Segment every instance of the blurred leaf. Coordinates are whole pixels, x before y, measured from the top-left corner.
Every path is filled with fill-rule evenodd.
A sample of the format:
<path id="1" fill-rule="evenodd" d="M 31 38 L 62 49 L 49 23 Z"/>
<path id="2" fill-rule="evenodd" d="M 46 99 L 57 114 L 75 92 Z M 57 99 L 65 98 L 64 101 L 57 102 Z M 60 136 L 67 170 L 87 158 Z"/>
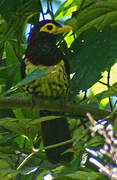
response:
<path id="1" fill-rule="evenodd" d="M 14 114 L 11 109 L 6 109 L 8 110 L 4 109 L 0 109 L 0 119 L 6 117 L 11 117 L 15 118 Z"/>
<path id="2" fill-rule="evenodd" d="M 32 108 L 30 112 L 29 109 L 22 109 L 22 112 L 25 118 L 34 120 L 35 119 L 40 117 L 40 114 L 39 109 L 36 109 Z M 32 103 L 32 107 L 33 106 L 33 102 L 30 103 Z M 33 99 L 31 100 L 33 101 Z M 33 97 L 32 96 L 32 98 L 33 98 Z"/>
<path id="3" fill-rule="evenodd" d="M 41 77 L 47 76 L 47 73 L 46 73 L 48 69 L 49 68 L 39 69 L 40 68 L 37 69 L 31 73 L 27 76 L 25 77 L 27 78 L 25 78 L 17 84 L 16 84 L 15 88 L 16 87 L 22 86 L 31 82 L 34 80 L 35 80 Z"/>
<path id="4" fill-rule="evenodd" d="M 61 178 L 61 180 L 73 180 L 73 178 L 72 177 L 65 176 L 61 177 L 59 177 L 57 179 L 57 177 L 53 179 L 58 180 Z"/>
<path id="5" fill-rule="evenodd" d="M 18 69 L 17 65 L 19 61 L 10 42 L 7 41 L 5 44 L 6 59 L 7 66 L 10 67 L 6 70 L 8 71 L 8 79 L 10 83 L 11 79 L 12 79 L 12 83 L 14 79 L 15 83 L 16 82 L 20 81 L 20 69 Z M 11 68 L 10 66 L 11 64 Z M 12 78 L 11 77 L 12 75 Z"/>
<path id="6" fill-rule="evenodd" d="M 31 120 L 29 119 L 27 119 L 23 120 L 23 118 L 20 122 L 18 119 L 12 118 L 3 118 L 1 119 L 0 120 L 0 126 L 4 127 L 11 131 L 18 133 L 20 135 L 25 134 L 26 128 L 28 128 L 29 127 L 28 122 L 29 121 Z"/>
<path id="7" fill-rule="evenodd" d="M 11 39 L 11 38 L 14 32 L 16 36 L 22 37 L 23 30 L 24 26 L 29 19 L 33 22 L 32 23 L 38 22 L 35 19 L 35 18 L 33 18 L 34 20 L 31 20 L 31 17 L 34 17 L 36 15 L 36 19 L 37 19 L 37 14 L 39 13 L 41 9 L 40 8 L 40 1 L 38 0 L 22 0 L 15 2 L 15 4 L 14 5 L 14 0 L 3 0 L 1 4 L 0 5 L 0 11 L 2 14 L 2 15 L 8 23 L 8 25 L 4 32 L 3 31 L 3 35 L 1 39 L 0 48 L 2 48 L 5 41 Z M 8 12 L 7 14 L 7 10 L 8 8 Z"/>
<path id="8" fill-rule="evenodd" d="M 31 124 L 38 124 L 45 121 L 53 120 L 57 118 L 60 118 L 62 116 L 44 116 L 46 117 L 41 117 L 37 119 L 32 120 L 30 123 Z"/>
<path id="9" fill-rule="evenodd" d="M 104 142 L 101 136 L 94 136 L 92 139 L 91 138 L 87 144 L 87 146 L 88 146 L 92 147 L 93 145 L 93 147 L 103 145 Z"/>
<path id="10" fill-rule="evenodd" d="M 12 133 L 11 134 L 4 136 L 1 138 L 0 139 L 0 145 L 4 145 L 5 144 L 9 141 L 16 137 L 16 134 Z"/>
<path id="11" fill-rule="evenodd" d="M 14 179 L 19 172 L 15 170 L 8 168 L 10 169 L 6 168 L 0 171 L 0 178 L 6 180 L 10 180 Z"/>
<path id="12" fill-rule="evenodd" d="M 46 170 L 40 173 L 39 174 L 36 179 L 36 180 L 40 180 L 44 178 L 43 177 L 50 173 L 48 170 Z"/>
<path id="13" fill-rule="evenodd" d="M 88 28 L 96 27 L 99 29 L 97 30 L 102 30 L 104 27 L 117 23 L 117 1 L 115 0 L 107 0 L 105 1 L 101 0 L 97 2 L 97 1 L 90 6 L 86 8 L 85 8 L 78 13 L 76 13 L 75 17 L 72 18 L 67 21 L 67 24 L 72 25 L 73 25 L 75 31 L 79 34 L 86 30 L 90 29 Z M 76 21 L 75 25 L 74 22 L 74 21 Z"/>
<path id="14" fill-rule="evenodd" d="M 82 150 L 76 154 L 76 158 L 73 160 L 71 165 L 72 165 L 70 169 L 70 173 L 73 173 L 77 171 L 79 169 L 77 168 L 81 166 L 81 159 L 83 152 Z"/>
<path id="15" fill-rule="evenodd" d="M 18 109 L 13 109 L 13 113 L 14 113 L 16 118 L 19 119 L 17 118 L 21 119 L 24 119 L 24 116 L 22 111 L 21 108 L 16 108 Z"/>
<path id="16" fill-rule="evenodd" d="M 68 179 L 71 180 L 69 179 L 73 180 L 71 179 L 76 180 L 76 179 L 79 180 L 90 180 L 88 179 L 92 180 L 96 180 L 96 176 L 88 172 L 82 171 L 78 171 L 74 172 L 72 175 L 72 173 L 62 177 L 58 177 L 54 179 L 56 180 L 60 180 L 58 179 L 61 178 L 61 180 L 66 180 Z"/>
<path id="17" fill-rule="evenodd" d="M 7 162 L 4 160 L 0 159 L 0 170 L 3 169 L 8 169 L 10 167 L 8 163 L 9 162 Z"/>
<path id="18" fill-rule="evenodd" d="M 2 0 L 0 4 L 0 13 L 5 20 L 8 21 L 9 20 L 12 15 L 13 17 L 13 13 L 17 11 L 18 7 L 22 6 L 21 5 L 21 0 L 18 2 L 19 1 L 7 0 L 4 1 Z"/>
<path id="19" fill-rule="evenodd" d="M 9 159 L 4 160 L 6 159 L 3 160 L 2 158 L 0 161 L 0 179 L 9 180 L 13 179 L 18 173 L 17 171 L 10 168 L 10 166 L 7 161 Z"/>
<path id="20" fill-rule="evenodd" d="M 31 5 L 30 10 L 32 10 L 32 13 L 35 9 L 35 12 L 38 11 L 38 13 L 35 13 L 35 15 L 27 21 L 29 22 L 27 23 L 35 25 L 36 24 L 39 22 L 39 15 L 41 14 L 39 14 L 41 11 L 41 5 L 40 0 L 35 0 L 35 3 L 34 0 L 32 0 L 32 7 Z"/>
<path id="21" fill-rule="evenodd" d="M 114 127 L 115 133 L 117 136 L 117 117 L 114 121 Z"/>
<path id="22" fill-rule="evenodd" d="M 33 11 L 38 9 L 39 12 L 40 10 L 40 1 L 38 0 L 21 0 L 17 1 L 11 0 L 5 0 L 5 1 L 3 0 L 0 4 L 0 13 L 4 19 L 8 22 L 12 17 L 13 19 L 13 16 L 17 18 L 17 17 L 18 13 L 21 13 L 21 12 L 25 10 L 25 11 L 29 12 L 27 11 L 32 11 L 33 14 Z M 34 16 L 36 17 L 31 20 L 33 24 L 34 23 L 38 21 L 37 20 L 38 16 Z M 18 12 L 17 14 L 16 12 Z"/>
<path id="23" fill-rule="evenodd" d="M 29 140 L 28 143 L 27 142 L 26 140 L 27 140 L 26 137 L 22 136 L 21 135 L 15 138 L 14 138 L 14 143 L 18 145 L 19 148 L 24 148 L 25 147 L 25 148 L 28 147 L 30 145 Z M 28 144 L 28 145 L 27 145 Z"/>

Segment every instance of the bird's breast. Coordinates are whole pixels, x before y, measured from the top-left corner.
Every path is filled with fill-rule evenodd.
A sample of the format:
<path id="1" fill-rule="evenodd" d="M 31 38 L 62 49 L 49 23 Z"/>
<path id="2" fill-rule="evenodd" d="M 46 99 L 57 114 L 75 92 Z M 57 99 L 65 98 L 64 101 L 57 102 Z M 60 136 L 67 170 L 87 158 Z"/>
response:
<path id="1" fill-rule="evenodd" d="M 51 66 L 49 67 L 47 71 L 47 75 L 43 77 L 37 79 L 33 81 L 27 85 L 26 86 L 26 90 L 28 93 L 32 93 L 37 95 L 40 96 L 44 96 L 44 97 L 48 96 L 57 97 L 64 96 L 66 95 L 69 84 L 69 79 L 67 74 L 66 71 L 65 65 L 63 60 L 61 60 L 57 65 Z M 26 75 L 28 75 L 32 72 L 38 68 L 43 69 L 46 67 L 41 65 L 36 66 L 31 63 L 31 62 L 26 59 L 25 60 L 26 67 L 25 71 Z"/>

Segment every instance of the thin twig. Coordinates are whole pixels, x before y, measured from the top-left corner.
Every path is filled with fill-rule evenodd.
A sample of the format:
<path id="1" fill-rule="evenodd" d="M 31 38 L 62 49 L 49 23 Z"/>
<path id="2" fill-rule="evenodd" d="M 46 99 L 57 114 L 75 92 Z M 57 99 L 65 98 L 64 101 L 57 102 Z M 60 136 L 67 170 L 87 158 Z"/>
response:
<path id="1" fill-rule="evenodd" d="M 41 10 L 42 14 L 43 20 L 45 20 L 44 13 L 42 5 L 42 2 L 40 1 Z"/>
<path id="2" fill-rule="evenodd" d="M 107 83 L 103 82 L 99 80 L 98 82 L 106 86 L 107 86 Z"/>
<path id="3" fill-rule="evenodd" d="M 17 170 L 21 169 L 26 162 L 36 153 L 36 152 L 37 151 L 33 152 L 25 158 L 17 168 Z"/>
<path id="4" fill-rule="evenodd" d="M 110 86 L 110 74 L 111 68 L 109 68 L 108 72 L 107 81 L 107 85 L 109 89 Z M 109 97 L 109 102 L 111 111 L 113 111 L 113 107 L 111 99 L 111 97 Z"/>
<path id="5" fill-rule="evenodd" d="M 47 2 L 47 10 L 46 14 L 50 13 L 49 14 L 51 15 L 52 19 L 54 19 L 54 15 L 53 10 L 52 2 L 53 1 L 49 0 Z"/>
<path id="6" fill-rule="evenodd" d="M 45 151 L 47 149 L 58 147 L 63 145 L 68 144 L 73 142 L 73 139 L 71 139 L 57 144 L 46 146 L 48 147 L 44 147 Z"/>

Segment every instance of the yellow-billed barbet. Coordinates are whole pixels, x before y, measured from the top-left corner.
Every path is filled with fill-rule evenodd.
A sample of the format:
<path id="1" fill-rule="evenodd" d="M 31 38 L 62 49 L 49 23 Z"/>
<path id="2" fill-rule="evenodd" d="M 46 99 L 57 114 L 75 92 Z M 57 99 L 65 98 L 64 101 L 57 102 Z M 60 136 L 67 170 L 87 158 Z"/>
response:
<path id="1" fill-rule="evenodd" d="M 43 68 L 52 66 L 51 67 L 50 72 L 44 77 L 42 77 L 31 82 L 27 85 L 26 86 L 26 91 L 29 93 L 35 94 L 35 95 L 43 97 L 53 97 L 57 98 L 66 96 L 69 84 L 69 67 L 68 62 L 64 59 L 64 55 L 63 54 L 57 45 L 57 38 L 59 34 L 65 33 L 70 31 L 72 27 L 68 26 L 62 26 L 58 23 L 53 20 L 44 20 L 35 25 L 31 32 L 29 36 L 27 49 L 26 52 L 24 62 L 23 60 L 21 69 L 23 78 L 27 75 L 28 75 L 36 69 L 39 68 L 43 69 Z M 59 118 L 41 123 L 42 135 L 44 147 L 51 145 L 52 145 L 66 141 L 71 139 L 71 138 L 66 118 L 64 117 Z M 71 161 L 72 157 L 72 152 L 62 153 L 72 146 L 72 143 L 71 143 L 61 146 L 57 147 L 46 150 L 46 153 L 49 161 L 53 163 L 57 163 L 63 161 Z"/>

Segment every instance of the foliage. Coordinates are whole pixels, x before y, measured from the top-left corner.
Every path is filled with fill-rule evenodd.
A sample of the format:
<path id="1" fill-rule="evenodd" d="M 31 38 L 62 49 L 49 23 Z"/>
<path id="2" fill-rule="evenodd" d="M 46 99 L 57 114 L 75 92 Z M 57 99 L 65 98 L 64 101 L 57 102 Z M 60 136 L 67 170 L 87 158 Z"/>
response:
<path id="1" fill-rule="evenodd" d="M 90 107 L 96 106 L 107 109 L 114 112 L 116 114 L 116 109 L 117 83 L 117 18 L 117 0 L 67 0 L 63 2 L 47 0 L 47 12 L 44 13 L 44 6 L 46 1 L 34 0 L 1 0 L 0 3 L 0 90 L 1 96 L 13 94 L 13 96 L 20 95 L 25 95 L 22 86 L 38 76 L 38 78 L 46 75 L 46 69 L 42 71 L 36 71 L 22 82 L 20 75 L 20 64 L 24 55 L 26 46 L 26 34 L 27 24 L 36 24 L 40 16 L 44 17 L 45 14 L 47 14 L 59 21 L 72 26 L 73 31 L 63 37 L 66 42 L 61 44 L 66 58 L 69 60 L 72 79 L 71 78 L 70 91 L 71 99 L 78 101 L 82 104 L 86 104 L 90 103 Z M 45 155 L 41 136 L 39 112 L 35 109 L 30 111 L 25 109 L 15 108 L 17 109 L 0 109 L 0 179 L 8 180 L 16 179 L 34 179 L 41 180 L 45 174 L 51 173 L 54 178 L 63 180 L 66 179 L 76 180 L 91 179 L 107 179 L 107 177 L 98 173 L 98 169 L 88 162 L 87 158 L 89 154 L 86 157 L 86 161 L 82 162 L 86 147 L 91 147 L 94 149 L 100 148 L 104 142 L 100 136 L 91 138 L 89 132 L 86 117 L 68 115 L 71 132 L 73 136 L 73 142 L 74 160 L 68 165 L 60 164 L 54 165 L 49 163 Z M 55 14 L 53 14 L 53 7 L 57 4 L 59 7 Z M 112 122 L 116 128 L 116 115 L 115 115 Z M 107 98 L 106 103 L 102 105 L 104 98 Z M 50 120 L 47 116 L 45 120 Z M 11 87 L 15 87 L 15 89 L 10 89 Z M 66 43 L 68 47 L 66 49 Z"/>

